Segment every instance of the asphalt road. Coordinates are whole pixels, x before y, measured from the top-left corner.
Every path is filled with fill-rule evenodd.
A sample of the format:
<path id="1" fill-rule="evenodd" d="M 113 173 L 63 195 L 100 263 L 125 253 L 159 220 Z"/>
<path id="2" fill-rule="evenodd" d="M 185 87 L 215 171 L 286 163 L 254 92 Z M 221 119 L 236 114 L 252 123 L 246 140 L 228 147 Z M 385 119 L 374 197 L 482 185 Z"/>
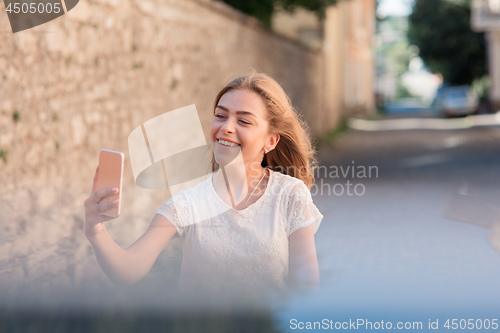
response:
<path id="1" fill-rule="evenodd" d="M 492 229 L 500 222 L 500 177 L 500 127 L 477 127 L 457 130 L 351 131 L 344 133 L 331 148 L 322 148 L 319 157 L 321 168 L 331 171 L 317 179 L 317 194 L 312 198 L 325 217 L 316 235 L 316 243 L 320 266 L 322 285 L 320 294 L 298 297 L 279 311 L 280 327 L 285 331 L 292 331 L 297 321 L 320 321 L 326 318 L 343 321 L 369 319 L 373 322 L 388 321 L 421 322 L 424 330 L 428 329 L 429 321 L 439 320 L 437 332 L 451 331 L 443 327 L 448 319 L 500 319 L 500 250 L 493 245 Z M 373 331 L 363 326 L 356 331 Z"/>

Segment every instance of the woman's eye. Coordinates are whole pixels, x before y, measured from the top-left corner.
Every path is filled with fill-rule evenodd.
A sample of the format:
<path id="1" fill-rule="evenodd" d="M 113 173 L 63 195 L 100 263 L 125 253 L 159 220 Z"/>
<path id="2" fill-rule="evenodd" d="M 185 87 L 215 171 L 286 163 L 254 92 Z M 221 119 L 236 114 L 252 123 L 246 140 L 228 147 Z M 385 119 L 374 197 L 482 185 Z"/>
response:
<path id="1" fill-rule="evenodd" d="M 225 119 L 226 117 L 225 115 L 221 114 L 215 114 L 214 117 L 220 119 Z M 245 125 L 251 125 L 251 123 L 245 120 L 241 119 L 239 120 L 237 120 L 241 123 Z"/>

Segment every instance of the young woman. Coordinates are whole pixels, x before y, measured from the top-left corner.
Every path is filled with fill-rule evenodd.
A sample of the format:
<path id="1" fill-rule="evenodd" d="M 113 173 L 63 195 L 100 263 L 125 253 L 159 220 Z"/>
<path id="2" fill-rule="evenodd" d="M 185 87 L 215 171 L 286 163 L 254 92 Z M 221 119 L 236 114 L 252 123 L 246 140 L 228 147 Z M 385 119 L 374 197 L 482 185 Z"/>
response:
<path id="1" fill-rule="evenodd" d="M 323 217 L 314 204 L 309 191 L 314 182 L 313 167 L 316 161 L 305 126 L 291 105 L 289 98 L 277 82 L 265 74 L 254 73 L 234 80 L 219 92 L 214 102 L 214 116 L 210 132 L 214 159 L 212 163 L 213 172 L 209 178 L 192 188 L 180 192 L 161 206 L 144 235 L 128 248 L 124 250 L 111 239 L 103 223 L 110 219 L 99 214 L 118 203 L 99 203 L 102 199 L 115 193 L 116 189 L 93 190 L 85 205 L 85 234 L 93 247 L 100 266 L 110 279 L 118 283 L 134 284 L 146 275 L 160 253 L 175 235 L 183 239 L 183 259 L 178 289 L 197 294 L 206 290 L 218 292 L 233 290 L 252 292 L 297 285 L 319 287 L 319 273 L 314 239 L 314 235 Z"/>

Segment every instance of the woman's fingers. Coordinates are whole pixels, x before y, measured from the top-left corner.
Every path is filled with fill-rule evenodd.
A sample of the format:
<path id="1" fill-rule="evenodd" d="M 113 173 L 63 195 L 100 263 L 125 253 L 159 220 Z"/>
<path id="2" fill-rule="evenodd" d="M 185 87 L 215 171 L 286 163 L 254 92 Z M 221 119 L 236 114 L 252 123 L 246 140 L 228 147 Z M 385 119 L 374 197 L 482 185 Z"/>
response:
<path id="1" fill-rule="evenodd" d="M 97 213 L 100 214 L 108 210 L 117 206 L 118 206 L 118 204 L 119 200 L 113 200 L 115 201 L 101 203 L 97 204 Z"/>
<path id="2" fill-rule="evenodd" d="M 119 192 L 119 188 L 109 188 L 97 190 L 98 169 L 97 167 L 93 181 L 92 190 L 90 196 L 86 199 L 84 204 L 85 208 L 85 222 L 84 227 L 87 238 L 97 234 L 102 226 L 99 225 L 117 217 L 113 217 L 102 215 L 102 214 L 110 209 L 118 206 L 120 200 L 112 200 L 108 199 L 103 202 L 104 199 L 114 196 Z"/>
<path id="3" fill-rule="evenodd" d="M 101 200 L 100 199 L 97 203 L 94 198 L 94 200 L 89 201 L 90 197 L 85 204 L 85 205 L 88 215 L 100 214 L 110 209 L 116 207 L 119 203 L 119 199 L 107 202 L 101 202 Z"/>
<path id="4" fill-rule="evenodd" d="M 104 198 L 115 195 L 118 193 L 119 189 L 117 188 L 105 188 L 107 189 L 102 189 L 95 191 L 93 191 L 91 195 L 86 201 L 86 206 L 89 204 L 97 203 L 101 202 Z"/>

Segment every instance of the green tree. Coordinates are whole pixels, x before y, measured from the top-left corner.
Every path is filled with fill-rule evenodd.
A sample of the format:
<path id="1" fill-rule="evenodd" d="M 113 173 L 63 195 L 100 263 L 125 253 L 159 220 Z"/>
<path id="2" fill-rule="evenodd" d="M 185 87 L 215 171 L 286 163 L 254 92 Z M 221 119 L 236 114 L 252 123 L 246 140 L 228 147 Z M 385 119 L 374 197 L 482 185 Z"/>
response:
<path id="1" fill-rule="evenodd" d="M 324 17 L 326 9 L 328 6 L 336 4 L 339 0 L 223 0 L 224 2 L 237 9 L 247 14 L 255 17 L 268 27 L 271 26 L 271 22 L 276 6 L 280 6 L 287 11 L 293 11 L 295 8 L 300 7 L 307 9 L 316 13 L 320 18 Z"/>
<path id="2" fill-rule="evenodd" d="M 471 0 L 415 0 L 413 11 L 409 18 L 409 24 L 408 35 L 410 42 L 418 46 L 420 51 L 419 55 L 432 72 L 442 74 L 445 81 L 454 85 L 469 84 L 475 79 L 482 77 L 485 73 L 486 56 L 484 34 L 472 31 L 470 26 L 471 10 Z"/>

